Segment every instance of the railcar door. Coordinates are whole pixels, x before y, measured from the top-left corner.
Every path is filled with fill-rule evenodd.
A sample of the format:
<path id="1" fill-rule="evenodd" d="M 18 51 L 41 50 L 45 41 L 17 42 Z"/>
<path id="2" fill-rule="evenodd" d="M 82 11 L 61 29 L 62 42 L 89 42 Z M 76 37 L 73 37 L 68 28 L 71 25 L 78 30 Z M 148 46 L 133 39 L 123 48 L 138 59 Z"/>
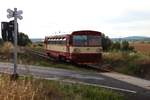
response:
<path id="1" fill-rule="evenodd" d="M 70 36 L 67 36 L 66 41 L 66 55 L 69 60 L 70 52 Z"/>

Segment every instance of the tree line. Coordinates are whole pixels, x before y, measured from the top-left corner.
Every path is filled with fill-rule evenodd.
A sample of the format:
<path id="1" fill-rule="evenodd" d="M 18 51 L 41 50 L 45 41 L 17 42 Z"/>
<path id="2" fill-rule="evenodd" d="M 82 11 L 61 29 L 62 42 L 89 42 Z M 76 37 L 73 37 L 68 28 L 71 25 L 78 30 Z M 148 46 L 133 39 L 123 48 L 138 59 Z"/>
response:
<path id="1" fill-rule="evenodd" d="M 114 51 L 112 50 L 119 51 L 133 51 L 134 49 L 134 47 L 130 46 L 128 41 L 122 40 L 124 41 L 118 41 L 114 42 L 107 36 L 104 35 L 106 34 L 102 34 L 101 38 L 102 42 L 102 46 L 104 51 Z M 20 32 L 20 34 L 19 32 L 17 36 L 18 38 L 18 45 L 21 46 L 25 46 L 32 43 L 28 36 L 29 35 L 27 35 L 24 33 Z M 2 38 L 4 39 L 0 39 L 0 44 L 1 44 L 6 41 L 8 41 L 8 39 L 4 37 Z M 11 40 L 9 41 L 13 43 L 15 41 Z"/>
<path id="2" fill-rule="evenodd" d="M 29 35 L 27 35 L 24 33 L 21 32 L 17 34 L 18 41 L 18 45 L 21 46 L 25 46 L 31 43 L 32 43 L 28 36 Z M 4 42 L 8 41 L 12 43 L 13 45 L 14 41 L 13 39 L 9 40 L 7 38 L 9 37 L 2 37 L 2 39 L 0 39 L 0 44 L 2 44 Z"/>
<path id="3" fill-rule="evenodd" d="M 129 42 L 127 41 L 126 40 L 113 42 L 109 37 L 104 35 L 103 33 L 101 38 L 102 42 L 102 46 L 104 51 L 134 51 L 134 47 L 129 45 Z"/>

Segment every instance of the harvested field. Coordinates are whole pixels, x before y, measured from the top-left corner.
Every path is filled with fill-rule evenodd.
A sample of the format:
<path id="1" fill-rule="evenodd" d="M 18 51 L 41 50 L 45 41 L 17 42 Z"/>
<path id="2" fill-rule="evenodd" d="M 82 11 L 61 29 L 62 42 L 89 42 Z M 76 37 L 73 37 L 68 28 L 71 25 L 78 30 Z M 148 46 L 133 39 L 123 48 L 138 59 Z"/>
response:
<path id="1" fill-rule="evenodd" d="M 134 47 L 136 51 L 144 53 L 146 53 L 150 54 L 150 43 L 142 43 L 137 42 L 133 43 L 130 43 L 130 45 Z"/>

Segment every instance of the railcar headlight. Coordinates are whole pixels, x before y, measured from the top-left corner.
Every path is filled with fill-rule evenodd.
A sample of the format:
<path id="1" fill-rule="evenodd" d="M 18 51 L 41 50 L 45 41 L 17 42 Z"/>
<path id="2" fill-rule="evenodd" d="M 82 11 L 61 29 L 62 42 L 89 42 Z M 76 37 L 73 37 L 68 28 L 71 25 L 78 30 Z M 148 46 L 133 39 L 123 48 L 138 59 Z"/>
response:
<path id="1" fill-rule="evenodd" d="M 98 48 L 97 47 L 96 52 L 100 53 L 102 50 L 102 48 Z"/>
<path id="2" fill-rule="evenodd" d="M 76 48 L 72 51 L 75 53 L 80 53 L 80 49 L 78 48 Z"/>

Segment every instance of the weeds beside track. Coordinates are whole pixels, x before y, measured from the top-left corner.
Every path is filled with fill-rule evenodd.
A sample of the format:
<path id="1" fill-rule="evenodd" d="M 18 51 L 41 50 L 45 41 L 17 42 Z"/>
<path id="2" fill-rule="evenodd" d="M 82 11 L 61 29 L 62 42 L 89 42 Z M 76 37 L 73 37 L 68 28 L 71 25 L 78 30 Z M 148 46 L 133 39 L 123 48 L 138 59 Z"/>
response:
<path id="1" fill-rule="evenodd" d="M 41 51 L 34 50 L 30 48 L 25 48 L 26 51 L 31 54 L 37 56 L 41 57 L 45 59 L 46 59 L 59 63 L 66 63 L 64 64 L 68 63 L 66 64 L 70 63 L 68 64 L 73 65 L 77 67 L 81 67 L 87 69 L 96 71 L 101 72 L 108 72 L 112 71 L 112 69 L 110 65 L 108 64 L 92 64 L 80 65 L 75 63 L 69 62 L 62 61 L 64 62 L 57 60 L 59 59 L 55 59 L 51 57 L 47 56 L 47 53 L 46 55 L 45 50 L 39 50 Z"/>

